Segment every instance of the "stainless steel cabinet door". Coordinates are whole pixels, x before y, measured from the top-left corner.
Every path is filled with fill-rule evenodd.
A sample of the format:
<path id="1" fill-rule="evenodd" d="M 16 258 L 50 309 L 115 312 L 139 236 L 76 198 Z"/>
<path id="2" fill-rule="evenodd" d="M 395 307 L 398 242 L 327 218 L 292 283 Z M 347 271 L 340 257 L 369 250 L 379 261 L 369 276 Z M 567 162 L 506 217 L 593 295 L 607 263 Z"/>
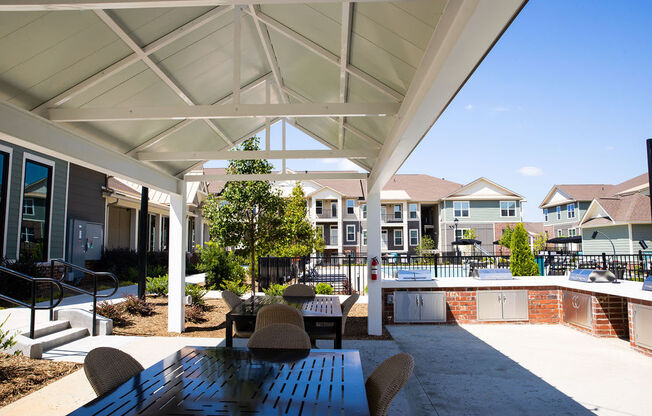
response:
<path id="1" fill-rule="evenodd" d="M 515 290 L 511 291 L 502 291 L 503 309 L 503 314 L 502 318 L 505 320 L 528 320 L 528 294 L 527 290 Z"/>
<path id="2" fill-rule="evenodd" d="M 563 318 L 564 322 L 574 323 L 577 319 L 577 310 L 575 307 L 575 300 L 574 293 L 565 290 L 562 293 L 562 298 Z"/>
<path id="3" fill-rule="evenodd" d="M 421 310 L 421 322 L 446 322 L 446 300 L 444 292 L 420 292 Z"/>
<path id="4" fill-rule="evenodd" d="M 490 291 L 480 290 L 476 292 L 477 302 L 477 319 L 481 321 L 486 320 L 490 320 L 494 321 L 498 320 L 502 320 L 502 292 L 498 291 Z"/>
<path id="5" fill-rule="evenodd" d="M 580 293 L 574 295 L 575 299 L 576 317 L 574 323 L 581 326 L 588 328 L 592 328 L 592 296 L 588 294 L 578 294 Z"/>
<path id="6" fill-rule="evenodd" d="M 635 304 L 633 307 L 633 322 L 635 341 L 637 344 L 648 348 L 652 348 L 652 308 Z"/>
<path id="7" fill-rule="evenodd" d="M 417 292 L 396 291 L 398 292 L 394 292 L 394 322 L 417 322 L 420 318 L 420 298 Z"/>

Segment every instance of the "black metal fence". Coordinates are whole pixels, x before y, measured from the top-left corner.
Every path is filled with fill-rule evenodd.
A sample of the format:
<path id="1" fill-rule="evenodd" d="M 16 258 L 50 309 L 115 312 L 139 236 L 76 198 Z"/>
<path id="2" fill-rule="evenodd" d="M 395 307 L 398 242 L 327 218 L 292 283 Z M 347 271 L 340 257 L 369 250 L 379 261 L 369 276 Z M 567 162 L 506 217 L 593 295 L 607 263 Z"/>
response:
<path id="1" fill-rule="evenodd" d="M 367 256 L 330 255 L 326 256 L 284 257 L 261 257 L 258 262 L 259 282 L 259 289 L 265 288 L 274 283 L 303 283 L 315 286 L 319 283 L 326 283 L 332 286 L 337 294 L 365 293 L 367 274 Z M 382 256 L 379 273 L 383 279 L 394 279 L 398 270 L 428 270 L 433 278 L 458 278 L 471 276 L 475 269 L 484 268 L 510 268 L 510 256 L 492 255 L 459 256 L 448 254 L 441 255 L 415 256 L 407 255 Z M 618 279 L 625 280 L 641 281 L 652 274 L 652 253 L 640 253 L 632 255 L 597 255 L 559 254 L 537 255 L 535 259 L 539 268 L 539 276 L 564 275 L 571 270 L 580 268 L 612 270 Z"/>

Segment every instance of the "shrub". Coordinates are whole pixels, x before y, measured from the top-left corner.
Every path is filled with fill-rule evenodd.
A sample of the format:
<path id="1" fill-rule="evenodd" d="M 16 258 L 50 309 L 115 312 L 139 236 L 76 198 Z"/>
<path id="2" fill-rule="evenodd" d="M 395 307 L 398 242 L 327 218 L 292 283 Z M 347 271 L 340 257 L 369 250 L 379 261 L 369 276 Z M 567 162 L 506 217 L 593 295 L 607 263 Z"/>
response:
<path id="1" fill-rule="evenodd" d="M 243 280 L 245 276 L 244 268 L 240 264 L 236 256 L 232 253 L 228 252 L 221 248 L 215 241 L 208 241 L 200 251 L 200 257 L 199 270 L 206 272 L 206 284 L 209 289 L 218 289 L 223 281 L 230 280 Z"/>
<path id="2" fill-rule="evenodd" d="M 198 323 L 203 322 L 206 320 L 204 316 L 204 309 L 198 304 L 194 304 L 192 305 L 186 306 L 185 313 L 186 321 L 194 323 Z"/>
<path id="3" fill-rule="evenodd" d="M 105 300 L 97 304 L 97 314 L 101 316 L 112 320 L 114 325 L 121 326 L 127 322 L 124 318 L 124 306 L 121 304 L 115 304 Z"/>
<path id="4" fill-rule="evenodd" d="M 194 284 L 189 284 L 185 286 L 185 295 L 191 297 L 191 305 L 203 305 L 204 303 L 203 297 L 205 296 L 208 291 L 204 287 Z"/>
<path id="5" fill-rule="evenodd" d="M 241 296 L 248 292 L 251 288 L 251 286 L 245 283 L 241 280 L 226 280 L 221 285 L 221 290 L 228 290 L 232 292 L 238 296 Z"/>
<path id="6" fill-rule="evenodd" d="M 5 350 L 15 345 L 17 342 L 15 333 L 10 335 L 10 330 L 3 330 L 2 328 L 5 324 L 9 318 L 9 314 L 5 319 L 0 325 L 0 351 Z"/>
<path id="7" fill-rule="evenodd" d="M 133 315 L 148 316 L 152 315 L 153 311 L 152 306 L 144 300 L 140 299 L 134 295 L 127 295 L 124 301 L 120 304 L 125 308 L 126 312 Z"/>
<path id="8" fill-rule="evenodd" d="M 515 276 L 539 276 L 539 270 L 535 260 L 534 255 L 531 250 L 528 241 L 528 235 L 522 223 L 518 223 L 512 231 L 511 252 L 510 263 L 512 275 Z"/>
<path id="9" fill-rule="evenodd" d="M 157 296 L 167 296 L 168 292 L 168 275 L 166 274 L 156 277 L 147 277 L 146 288 L 146 293 Z"/>
<path id="10" fill-rule="evenodd" d="M 315 289 L 316 294 L 325 295 L 332 295 L 333 293 L 333 287 L 330 285 L 326 283 L 318 283 L 315 288 Z"/>
<path id="11" fill-rule="evenodd" d="M 277 284 L 273 284 L 268 288 L 262 290 L 265 294 L 265 296 L 282 296 L 287 286 L 285 285 Z"/>
<path id="12" fill-rule="evenodd" d="M 121 281 L 137 281 L 138 273 L 138 256 L 135 251 L 127 249 L 111 249 L 104 252 L 101 259 L 94 265 L 93 270 L 100 271 L 106 271 L 114 273 Z M 168 257 L 168 253 L 160 251 L 152 251 L 147 253 L 148 274 L 151 276 L 158 276 L 167 273 Z"/>
<path id="13" fill-rule="evenodd" d="M 157 277 L 165 275 L 169 274 L 168 273 L 168 267 L 165 265 L 151 265 L 151 267 L 148 263 L 147 271 L 147 275 L 150 276 Z"/>

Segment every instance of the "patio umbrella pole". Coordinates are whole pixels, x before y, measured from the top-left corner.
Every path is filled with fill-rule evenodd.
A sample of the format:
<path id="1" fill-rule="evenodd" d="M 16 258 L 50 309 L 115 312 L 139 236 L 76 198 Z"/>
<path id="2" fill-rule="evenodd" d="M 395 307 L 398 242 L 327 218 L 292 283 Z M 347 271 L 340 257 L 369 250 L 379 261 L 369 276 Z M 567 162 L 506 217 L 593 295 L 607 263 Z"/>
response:
<path id="1" fill-rule="evenodd" d="M 141 201 L 140 214 L 138 224 L 138 297 L 141 299 L 145 299 L 146 276 L 147 268 L 147 245 L 148 241 L 147 237 L 148 203 L 148 188 L 143 186 L 141 193 Z"/>

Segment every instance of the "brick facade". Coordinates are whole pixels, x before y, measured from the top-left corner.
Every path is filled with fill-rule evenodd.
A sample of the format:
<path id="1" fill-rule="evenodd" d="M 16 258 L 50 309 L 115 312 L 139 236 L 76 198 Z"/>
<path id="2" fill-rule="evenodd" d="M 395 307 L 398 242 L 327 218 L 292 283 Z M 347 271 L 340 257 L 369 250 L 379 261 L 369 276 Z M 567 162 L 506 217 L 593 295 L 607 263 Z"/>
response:
<path id="1" fill-rule="evenodd" d="M 592 328 L 585 328 L 562 320 L 563 324 L 583 332 L 599 337 L 628 339 L 629 335 L 628 330 L 628 316 L 627 299 L 621 297 L 585 291 L 565 289 L 562 291 L 591 295 Z"/>

